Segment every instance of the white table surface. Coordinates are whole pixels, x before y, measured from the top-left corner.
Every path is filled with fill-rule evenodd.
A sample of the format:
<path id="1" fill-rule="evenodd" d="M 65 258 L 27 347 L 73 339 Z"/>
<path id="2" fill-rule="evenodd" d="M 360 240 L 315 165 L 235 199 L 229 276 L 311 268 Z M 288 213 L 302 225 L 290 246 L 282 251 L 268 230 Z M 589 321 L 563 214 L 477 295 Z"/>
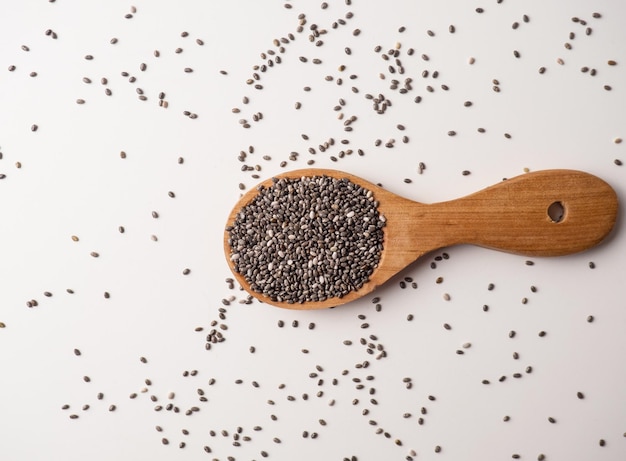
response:
<path id="1" fill-rule="evenodd" d="M 224 283 L 230 273 L 221 248 L 225 219 L 244 187 L 315 160 L 315 166 L 349 171 L 407 197 L 428 203 L 460 197 L 528 170 L 567 168 L 585 170 L 611 183 L 622 202 L 626 194 L 626 168 L 613 162 L 626 159 L 626 118 L 626 8 L 621 1 L 368 1 L 329 1 L 328 9 L 310 1 L 135 1 L 26 0 L 0 3 L 0 174 L 0 300 L 0 428 L 0 461 L 261 459 L 288 460 L 423 460 L 536 459 L 543 453 L 546 460 L 626 460 L 626 311 L 625 307 L 626 241 L 622 207 L 614 233 L 600 246 L 580 254 L 555 258 L 531 258 L 467 246 L 449 247 L 424 257 L 369 297 L 333 310 L 293 312 L 258 303 L 240 304 L 247 294 Z M 226 325 L 225 341 L 205 350 L 205 338 L 214 320 Z M 397 46 L 405 73 L 392 75 L 381 55 Z M 261 90 L 247 83 L 255 69 L 278 55 L 282 62 L 259 73 Z M 385 114 L 375 114 L 366 93 L 392 100 Z M 414 79 L 407 95 L 390 88 L 390 79 Z M 348 133 L 334 108 L 342 97 L 344 118 L 357 117 Z M 381 360 L 368 353 L 360 338 L 387 351 Z M 310 43 L 311 23 L 328 32 Z M 403 277 L 411 277 L 419 288 L 400 288 Z M 294 35 L 281 52 L 272 41 Z M 354 16 L 335 29 L 331 25 L 350 11 Z M 298 14 L 307 16 L 304 31 L 297 33 Z M 317 148 L 331 137 L 336 143 L 323 153 Z M 261 171 L 240 171 L 243 165 L 260 165 Z M 168 108 L 159 107 L 159 92 L 164 92 Z M 450 257 L 430 266 L 444 250 Z M 253 146 L 242 164 L 236 157 Z M 383 147 L 393 137 L 395 148 Z M 372 297 L 380 297 L 380 313 Z"/>

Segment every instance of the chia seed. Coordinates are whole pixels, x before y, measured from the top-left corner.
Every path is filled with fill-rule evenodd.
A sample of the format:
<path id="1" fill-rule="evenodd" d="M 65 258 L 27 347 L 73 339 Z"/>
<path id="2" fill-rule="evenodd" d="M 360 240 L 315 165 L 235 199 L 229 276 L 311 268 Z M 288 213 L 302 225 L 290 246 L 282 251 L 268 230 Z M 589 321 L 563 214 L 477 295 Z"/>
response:
<path id="1" fill-rule="evenodd" d="M 253 291 L 264 294 L 274 301 L 291 303 L 303 303 L 307 301 L 323 301 L 330 298 L 341 297 L 362 287 L 377 266 L 382 250 L 384 219 L 379 213 L 372 193 L 346 179 L 337 179 L 323 176 L 294 179 L 274 179 L 272 186 L 260 188 L 257 196 L 241 210 L 232 226 L 227 229 L 230 235 L 229 242 L 234 269 L 248 281 Z"/>

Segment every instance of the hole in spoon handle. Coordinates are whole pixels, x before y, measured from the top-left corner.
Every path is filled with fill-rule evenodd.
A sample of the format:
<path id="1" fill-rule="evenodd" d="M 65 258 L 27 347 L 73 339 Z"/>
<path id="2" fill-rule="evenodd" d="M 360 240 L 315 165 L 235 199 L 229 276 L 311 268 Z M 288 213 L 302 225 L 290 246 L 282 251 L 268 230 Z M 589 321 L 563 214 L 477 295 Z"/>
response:
<path id="1" fill-rule="evenodd" d="M 430 205 L 439 222 L 442 241 L 437 246 L 446 246 L 452 244 L 468 243 L 525 255 L 546 256 L 564 255 L 585 250 L 598 244 L 609 234 L 615 223 L 618 205 L 616 193 L 606 182 L 590 174 L 573 170 L 544 170 L 518 176 L 459 199 Z"/>
<path id="2" fill-rule="evenodd" d="M 558 223 L 562 221 L 564 217 L 566 209 L 560 201 L 555 201 L 549 205 L 547 209 L 547 213 L 552 223 Z"/>

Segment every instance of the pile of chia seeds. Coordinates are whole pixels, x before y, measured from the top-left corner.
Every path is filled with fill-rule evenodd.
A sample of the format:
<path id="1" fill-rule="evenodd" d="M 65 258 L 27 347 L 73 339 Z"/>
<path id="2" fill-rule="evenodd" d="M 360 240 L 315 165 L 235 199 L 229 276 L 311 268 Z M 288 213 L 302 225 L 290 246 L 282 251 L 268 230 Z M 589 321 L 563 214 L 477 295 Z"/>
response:
<path id="1" fill-rule="evenodd" d="M 372 192 L 345 179 L 338 179 L 325 176 L 274 179 L 272 186 L 259 188 L 257 196 L 239 212 L 233 224 L 226 229 L 230 235 L 231 257 L 236 271 L 248 281 L 252 290 L 268 296 L 271 300 L 293 304 L 342 297 L 364 285 L 378 264 L 383 246 L 385 219 L 379 212 Z"/>

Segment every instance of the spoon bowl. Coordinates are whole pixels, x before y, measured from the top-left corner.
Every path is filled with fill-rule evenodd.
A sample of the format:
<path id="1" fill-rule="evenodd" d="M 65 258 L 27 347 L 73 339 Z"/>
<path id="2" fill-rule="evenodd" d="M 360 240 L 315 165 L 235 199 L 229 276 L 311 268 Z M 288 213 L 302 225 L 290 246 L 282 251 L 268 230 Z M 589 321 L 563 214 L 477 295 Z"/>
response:
<path id="1" fill-rule="evenodd" d="M 617 194 L 606 182 L 590 174 L 574 170 L 544 170 L 520 175 L 461 198 L 432 204 L 425 204 L 404 198 L 354 175 L 336 170 L 320 169 L 303 169 L 288 172 L 262 182 L 242 196 L 229 215 L 224 236 L 224 249 L 229 266 L 239 284 L 248 292 L 263 302 L 280 307 L 294 309 L 316 309 L 334 307 L 367 295 L 426 253 L 445 247 L 460 244 L 470 244 L 527 256 L 558 256 L 584 251 L 600 243 L 610 232 L 615 224 L 618 206 Z M 387 220 L 383 232 L 383 249 L 378 263 L 366 282 L 359 288 L 341 297 L 297 303 L 274 300 L 263 293 L 254 291 L 246 278 L 237 271 L 231 256 L 230 230 L 243 208 L 252 202 L 259 192 L 259 187 L 270 187 L 276 179 L 285 178 L 294 179 L 321 176 L 347 180 L 372 192 L 378 211 Z"/>

